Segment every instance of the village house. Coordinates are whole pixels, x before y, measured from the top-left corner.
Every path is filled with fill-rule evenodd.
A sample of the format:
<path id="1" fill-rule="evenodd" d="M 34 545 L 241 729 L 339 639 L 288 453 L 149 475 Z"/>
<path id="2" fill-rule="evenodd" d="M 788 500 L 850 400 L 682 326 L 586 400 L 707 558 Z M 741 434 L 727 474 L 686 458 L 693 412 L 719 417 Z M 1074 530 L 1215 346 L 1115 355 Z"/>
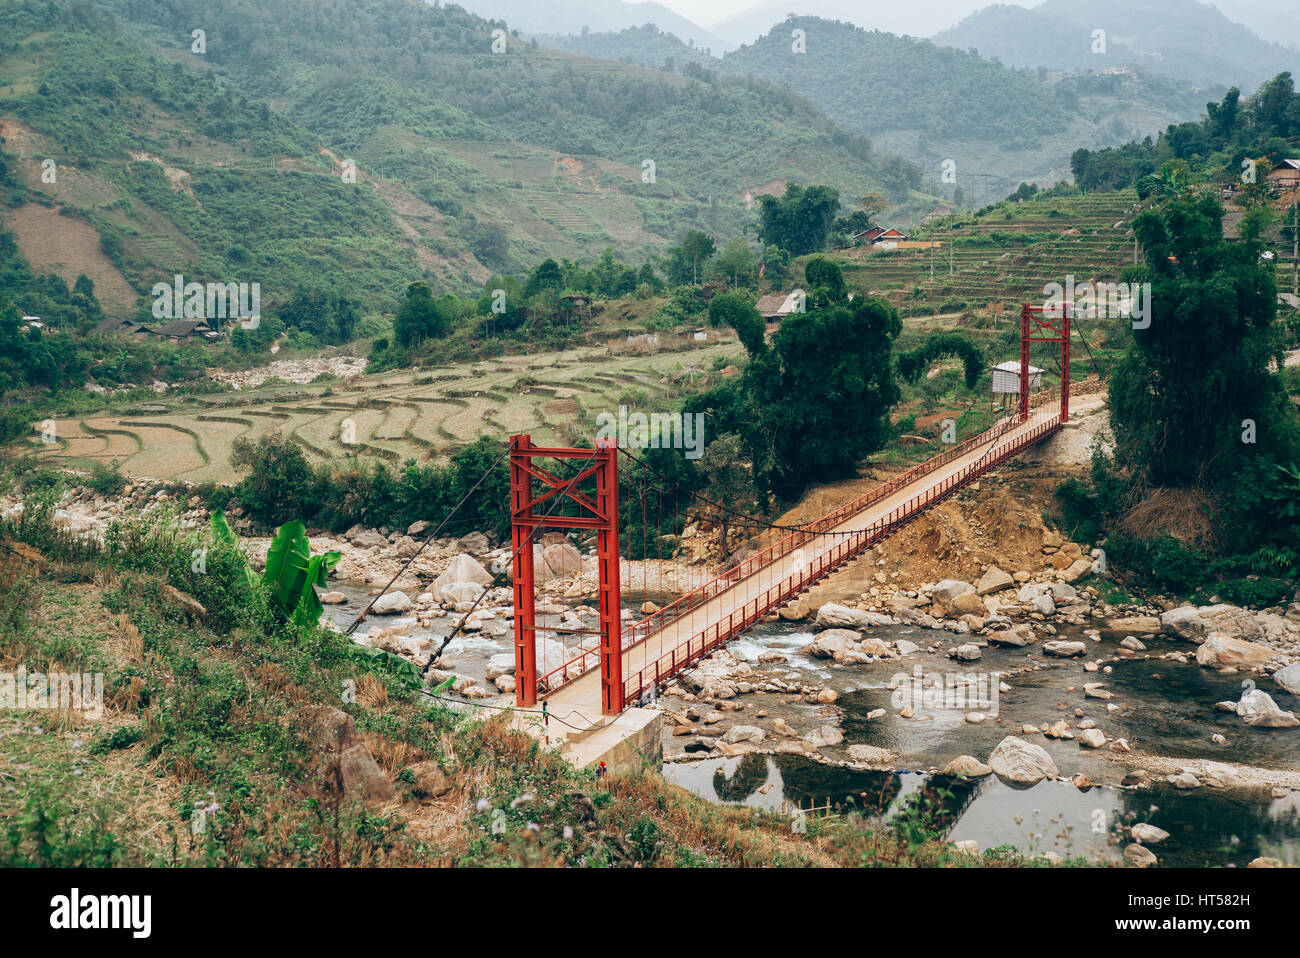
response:
<path id="1" fill-rule="evenodd" d="M 906 240 L 907 236 L 899 230 L 876 225 L 867 230 L 861 231 L 850 237 L 850 246 L 856 246 L 871 245 L 883 248 L 892 248 L 897 242 Z"/>
<path id="2" fill-rule="evenodd" d="M 925 225 L 938 220 L 946 219 L 953 214 L 954 208 L 948 204 L 940 204 L 925 215 L 921 220 L 921 224 Z"/>
<path id="3" fill-rule="evenodd" d="M 101 321 L 95 328 L 95 332 L 107 335 L 120 335 L 140 339 L 152 337 L 153 332 L 146 327 L 127 319 L 117 319 L 111 318 Z"/>
<path id="4" fill-rule="evenodd" d="M 1300 187 L 1300 159 L 1283 159 L 1274 165 L 1266 176 L 1270 186 L 1279 191 L 1293 191 Z"/>
<path id="5" fill-rule="evenodd" d="M 793 312 L 800 312 L 797 292 L 785 293 L 777 292 L 762 296 L 757 303 L 755 308 L 768 324 L 779 323 L 783 317 Z"/>
<path id="6" fill-rule="evenodd" d="M 157 328 L 153 331 L 155 335 L 177 343 L 204 342 L 213 342 L 219 339 L 219 333 L 213 329 L 201 320 L 188 319 L 190 320 L 175 320 Z"/>

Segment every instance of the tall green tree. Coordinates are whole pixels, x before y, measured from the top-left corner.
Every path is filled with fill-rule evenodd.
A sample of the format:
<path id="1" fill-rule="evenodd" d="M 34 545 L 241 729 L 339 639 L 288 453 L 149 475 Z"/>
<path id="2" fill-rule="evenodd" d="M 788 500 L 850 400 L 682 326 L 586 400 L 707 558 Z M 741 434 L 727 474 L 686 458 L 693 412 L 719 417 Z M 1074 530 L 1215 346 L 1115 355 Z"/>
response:
<path id="1" fill-rule="evenodd" d="M 732 284 L 733 288 L 737 288 L 743 281 L 746 285 L 751 281 L 755 266 L 754 254 L 743 238 L 735 237 L 729 240 L 716 261 L 717 268 Z"/>
<path id="2" fill-rule="evenodd" d="M 1149 327 L 1134 330 L 1132 348 L 1111 377 L 1110 398 L 1118 459 L 1144 481 L 1159 485 L 1212 485 L 1229 480 L 1245 461 L 1262 454 L 1286 462 L 1296 455 L 1297 420 L 1270 365 L 1281 357 L 1283 329 L 1276 321 L 1276 292 L 1271 265 L 1262 256 L 1270 212 L 1266 209 L 1253 210 L 1243 219 L 1239 241 L 1224 240 L 1221 207 L 1213 197 L 1174 198 L 1163 209 L 1144 212 L 1133 224 L 1145 252 L 1151 289 Z"/>
<path id="3" fill-rule="evenodd" d="M 398 342 L 405 347 L 417 345 L 429 338 L 439 338 L 446 334 L 450 323 L 450 318 L 442 304 L 434 300 L 429 286 L 421 280 L 408 285 L 406 298 L 399 308 L 394 321 L 394 332 Z"/>
<path id="4" fill-rule="evenodd" d="M 891 435 L 889 412 L 901 395 L 893 374 L 892 347 L 902 328 L 898 313 L 886 300 L 859 296 L 850 301 L 838 266 L 825 259 L 811 271 L 818 283 L 815 296 L 809 296 L 807 312 L 787 315 L 769 344 L 763 339 L 761 318 L 747 302 L 737 302 L 730 293 L 715 297 L 716 317 L 711 303 L 711 319 L 732 323 L 740 334 L 750 358 L 740 385 L 725 384 L 697 399 L 690 408 L 711 413 L 714 428 L 741 433 L 761 491 L 787 498 L 798 496 L 809 484 L 849 477 L 863 457 L 882 446 Z"/>
<path id="5" fill-rule="evenodd" d="M 716 247 L 713 239 L 701 231 L 697 230 L 689 230 L 678 248 L 682 260 L 689 263 L 691 267 L 691 277 L 690 282 L 694 285 L 698 285 L 701 268 L 706 265 L 715 252 Z"/>
<path id="6" fill-rule="evenodd" d="M 819 252 L 825 248 L 840 205 L 838 191 L 828 186 L 813 186 L 805 188 L 790 182 L 783 197 L 759 196 L 760 210 L 759 236 L 764 245 L 775 245 L 795 256 Z"/>

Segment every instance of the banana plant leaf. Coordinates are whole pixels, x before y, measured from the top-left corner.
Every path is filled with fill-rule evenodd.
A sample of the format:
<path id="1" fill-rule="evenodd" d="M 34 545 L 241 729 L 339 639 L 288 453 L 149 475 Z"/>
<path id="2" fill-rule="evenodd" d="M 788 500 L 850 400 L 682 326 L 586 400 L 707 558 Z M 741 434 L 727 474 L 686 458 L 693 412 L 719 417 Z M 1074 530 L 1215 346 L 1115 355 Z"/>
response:
<path id="1" fill-rule="evenodd" d="M 410 688 L 424 688 L 422 670 L 410 661 L 386 651 L 353 644 L 349 644 L 348 649 L 349 654 L 358 659 L 366 662 L 372 670 L 385 672 L 393 676 Z M 449 681 L 454 682 L 455 676 Z"/>
<path id="2" fill-rule="evenodd" d="M 268 590 L 275 605 L 286 618 L 291 618 L 309 581 L 310 549 L 302 520 L 295 520 L 284 524 L 277 530 L 267 554 L 266 564 L 261 581 L 262 586 Z"/>
<path id="3" fill-rule="evenodd" d="M 315 626 L 323 613 L 323 606 L 315 590 L 316 586 L 324 587 L 327 583 L 328 572 L 341 559 L 341 552 L 333 551 L 310 557 L 306 575 L 292 618 L 296 625 Z"/>
<path id="4" fill-rule="evenodd" d="M 232 546 L 240 555 L 242 559 L 241 568 L 250 589 L 256 589 L 259 583 L 259 579 L 248 564 L 247 559 L 239 549 L 239 537 L 230 526 L 221 510 L 217 510 L 211 515 L 210 526 L 214 541 Z"/>

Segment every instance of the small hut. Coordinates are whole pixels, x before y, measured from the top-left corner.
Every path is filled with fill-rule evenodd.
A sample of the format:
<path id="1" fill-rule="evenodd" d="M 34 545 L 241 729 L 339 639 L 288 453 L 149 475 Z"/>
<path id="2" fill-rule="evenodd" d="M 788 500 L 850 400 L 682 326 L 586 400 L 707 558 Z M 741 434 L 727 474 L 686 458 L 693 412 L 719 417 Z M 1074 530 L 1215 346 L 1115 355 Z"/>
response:
<path id="1" fill-rule="evenodd" d="M 995 397 L 1002 396 L 1002 406 L 1006 406 L 1012 396 L 1019 397 L 1021 366 L 1019 360 L 1012 360 L 995 365 L 992 369 L 992 391 Z M 1030 365 L 1028 374 L 1030 393 L 1037 392 L 1043 388 L 1042 377 L 1044 370 Z"/>

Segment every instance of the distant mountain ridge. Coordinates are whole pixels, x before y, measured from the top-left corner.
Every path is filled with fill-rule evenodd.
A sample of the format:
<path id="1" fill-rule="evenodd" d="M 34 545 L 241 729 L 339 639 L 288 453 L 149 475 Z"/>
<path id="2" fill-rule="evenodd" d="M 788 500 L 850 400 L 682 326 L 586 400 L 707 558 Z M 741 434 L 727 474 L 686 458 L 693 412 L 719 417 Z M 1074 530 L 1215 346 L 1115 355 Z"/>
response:
<path id="1" fill-rule="evenodd" d="M 581 34 L 584 28 L 593 33 L 615 32 L 649 23 L 703 49 L 709 49 L 718 54 L 724 51 L 726 43 L 721 37 L 654 1 L 631 3 L 620 0 L 457 0 L 458 5 L 479 16 L 489 19 L 504 19 L 509 27 L 530 34 Z"/>
<path id="2" fill-rule="evenodd" d="M 813 17 L 793 17 L 772 27 L 766 35 L 718 59 L 650 26 L 609 34 L 538 37 L 543 44 L 576 53 L 701 75 L 703 70 L 734 77 L 754 76 L 791 87 L 845 126 L 885 144 L 936 175 L 942 161 L 952 159 L 961 170 L 995 173 L 994 188 L 1009 193 L 1022 180 L 1051 180 L 1067 171 L 1069 154 L 1081 143 L 1114 144 L 1160 132 L 1166 125 L 1197 117 L 1207 101 L 1222 95 L 1222 88 L 1199 89 L 1155 75 L 1137 77 L 1088 74 L 1061 79 L 1048 76 L 1046 71 L 1017 70 L 965 50 Z M 792 33 L 802 31 L 804 53 L 793 53 Z"/>
<path id="3" fill-rule="evenodd" d="M 1125 0 L 1047 0 L 1034 8 L 998 4 L 987 7 L 934 36 L 935 43 L 962 49 L 975 49 L 1012 67 L 1099 71 L 1130 66 L 1204 86 L 1215 85 L 1253 88 L 1276 74 L 1299 66 L 1295 51 L 1267 41 L 1212 6 L 1192 0 L 1162 0 L 1157 4 L 1140 4 Z M 1100 42 L 1096 31 L 1104 31 L 1104 50 Z"/>

